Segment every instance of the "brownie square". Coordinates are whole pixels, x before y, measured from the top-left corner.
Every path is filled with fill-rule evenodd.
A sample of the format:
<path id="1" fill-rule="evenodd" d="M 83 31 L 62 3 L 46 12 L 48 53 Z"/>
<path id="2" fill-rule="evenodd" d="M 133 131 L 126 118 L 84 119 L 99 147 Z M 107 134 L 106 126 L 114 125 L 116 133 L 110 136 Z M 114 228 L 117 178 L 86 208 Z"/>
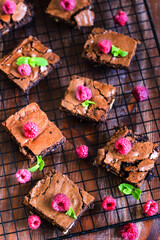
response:
<path id="1" fill-rule="evenodd" d="M 16 4 L 16 8 L 13 14 L 7 14 L 4 12 L 3 11 L 2 7 L 5 1 L 4 0 L 0 2 L 0 35 L 4 35 L 6 34 L 13 29 L 17 29 L 27 24 L 33 20 L 34 14 L 33 6 L 29 3 L 27 1 L 21 0 L 13 0 Z"/>
<path id="2" fill-rule="evenodd" d="M 70 11 L 67 11 L 63 9 L 61 5 L 59 0 L 51 0 L 51 1 L 47 8 L 46 13 L 53 17 L 57 22 L 60 21 L 67 23 L 72 26 L 80 28 L 83 27 L 89 26 L 93 26 L 94 22 L 95 15 L 93 11 L 90 10 L 91 6 L 92 0 L 80 0 L 76 1 L 76 5 L 74 9 Z"/>
<path id="3" fill-rule="evenodd" d="M 27 196 L 24 197 L 23 204 L 32 212 L 39 215 L 39 216 L 48 221 L 53 225 L 59 227 L 66 234 L 73 226 L 76 223 L 77 219 L 74 219 L 67 215 L 63 212 L 57 212 L 53 210 L 51 204 L 54 197 L 56 195 L 59 193 L 65 194 L 69 199 L 71 203 L 71 207 L 74 211 L 78 219 L 88 208 L 90 208 L 95 198 L 82 189 L 78 188 L 67 176 L 60 173 L 54 170 L 52 170 L 41 180 L 37 182 L 37 183 L 32 189 Z"/>
<path id="4" fill-rule="evenodd" d="M 143 183 L 145 179 L 150 180 L 153 178 L 154 174 L 153 170 L 155 162 L 159 155 L 159 149 L 156 144 L 154 144 L 148 140 L 147 136 L 142 134 L 139 135 L 133 132 L 125 126 L 125 127 L 121 128 L 115 132 L 111 138 L 104 147 L 98 150 L 98 153 L 94 163 L 94 165 L 100 165 L 106 168 L 106 170 L 111 172 L 123 178 L 127 182 L 139 188 Z M 121 154 L 115 149 L 114 145 L 117 139 L 124 137 L 128 139 L 132 143 L 132 147 L 129 153 L 125 155 Z"/>
<path id="5" fill-rule="evenodd" d="M 0 60 L 0 70 L 11 80 L 17 85 L 26 93 L 28 93 L 29 89 L 34 86 L 42 79 L 47 75 L 55 68 L 59 65 L 60 59 L 60 57 L 55 54 L 52 50 L 46 47 L 39 41 L 35 37 L 31 36 L 26 39 L 14 49 L 11 53 L 4 57 Z M 25 76 L 21 75 L 18 71 L 17 59 L 24 56 L 27 57 L 40 57 L 45 58 L 48 62 L 48 66 L 44 67 L 43 65 L 42 67 L 36 66 L 31 68 L 31 73 L 29 76 Z"/>
<path id="6" fill-rule="evenodd" d="M 91 79 L 86 78 L 77 76 L 72 76 L 72 79 L 66 92 L 63 100 L 62 100 L 60 109 L 80 118 L 90 120 L 97 122 L 102 122 L 106 121 L 109 110 L 111 109 L 115 99 L 116 90 L 113 86 L 95 81 Z M 82 85 L 89 88 L 90 89 L 92 93 L 92 97 L 90 100 L 94 102 L 95 104 L 90 105 L 87 109 L 87 107 L 83 107 L 82 102 L 77 99 L 76 96 L 76 92 L 78 85 Z"/>
<path id="7" fill-rule="evenodd" d="M 107 30 L 100 28 L 94 28 L 92 32 L 89 36 L 84 46 L 84 51 L 83 49 L 82 57 L 88 60 L 94 64 L 102 66 L 102 65 L 105 66 L 109 67 L 116 68 L 128 69 L 130 65 L 132 59 L 135 54 L 135 52 L 137 48 L 137 44 L 141 44 L 140 43 L 137 39 L 133 39 L 128 36 L 121 34 L 118 33 L 111 30 Z M 119 57 L 114 57 L 110 52 L 106 54 L 100 51 L 98 47 L 98 43 L 103 40 L 109 40 L 115 47 L 119 48 L 124 51 L 128 52 L 128 55 L 124 57 L 118 56 Z"/>
<path id="8" fill-rule="evenodd" d="M 54 151 L 55 148 L 64 143 L 65 139 L 65 138 L 62 133 L 53 122 L 49 121 L 48 117 L 47 116 L 39 107 L 36 103 L 30 103 L 32 104 L 28 105 L 13 115 L 10 116 L 7 120 L 2 123 L 6 130 L 12 138 L 19 146 L 20 151 L 28 158 L 33 162 L 36 160 L 36 156 L 42 156 L 42 157 L 48 154 L 49 152 Z M 24 135 L 23 128 L 24 124 L 25 124 L 30 121 L 33 122 L 38 125 L 39 131 L 38 135 L 36 138 L 32 139 L 26 138 Z"/>

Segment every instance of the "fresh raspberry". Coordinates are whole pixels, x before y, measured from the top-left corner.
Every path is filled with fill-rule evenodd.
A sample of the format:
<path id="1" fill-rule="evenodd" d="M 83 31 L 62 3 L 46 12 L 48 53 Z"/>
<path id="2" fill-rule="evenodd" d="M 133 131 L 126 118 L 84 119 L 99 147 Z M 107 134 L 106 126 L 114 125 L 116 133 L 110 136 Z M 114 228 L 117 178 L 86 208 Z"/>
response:
<path id="1" fill-rule="evenodd" d="M 61 212 L 65 212 L 69 210 L 71 203 L 69 199 L 65 194 L 60 193 L 56 195 L 55 196 L 52 201 L 52 207 L 55 211 L 59 212 L 57 211 Z"/>
<path id="2" fill-rule="evenodd" d="M 105 197 L 102 203 L 102 208 L 106 211 L 111 211 L 115 209 L 116 207 L 116 200 L 113 198 L 109 196 L 108 196 L 106 197 Z"/>
<path id="3" fill-rule="evenodd" d="M 121 11 L 117 13 L 114 17 L 114 21 L 121 26 L 124 26 L 126 23 L 128 19 L 127 14 L 123 11 Z"/>
<path id="4" fill-rule="evenodd" d="M 30 121 L 28 122 L 23 126 L 24 134 L 26 138 L 33 138 L 37 137 L 39 130 L 38 126 L 36 126 L 38 125 Z"/>
<path id="5" fill-rule="evenodd" d="M 120 138 L 116 140 L 115 145 L 115 149 L 121 154 L 126 154 L 130 152 L 131 148 L 131 142 L 126 138 Z"/>
<path id="6" fill-rule="evenodd" d="M 128 223 L 130 224 L 125 225 L 123 229 L 120 231 L 121 237 L 125 239 L 126 240 L 136 240 L 138 236 L 138 230 L 137 226 L 133 223 Z"/>
<path id="7" fill-rule="evenodd" d="M 26 183 L 26 182 L 30 181 L 31 177 L 31 172 L 25 169 L 19 169 L 15 175 L 16 179 L 17 177 L 18 182 L 22 183 Z"/>
<path id="8" fill-rule="evenodd" d="M 76 4 L 76 0 L 61 0 L 60 3 L 63 9 L 67 11 L 71 11 L 75 8 Z"/>
<path id="9" fill-rule="evenodd" d="M 81 159 L 86 158 L 88 157 L 88 147 L 86 145 L 82 145 L 76 148 L 76 153 L 78 157 L 79 158 L 83 158 Z"/>
<path id="10" fill-rule="evenodd" d="M 35 215 L 31 215 L 30 217 L 29 215 L 28 222 L 29 226 L 31 229 L 35 229 L 39 228 L 39 227 L 41 224 L 41 220 L 39 216 Z"/>
<path id="11" fill-rule="evenodd" d="M 148 200 L 144 206 L 143 211 L 144 212 L 146 216 L 151 216 L 155 215 L 158 211 L 158 205 L 155 201 L 151 200 L 149 200 L 149 202 Z"/>
<path id="12" fill-rule="evenodd" d="M 16 3 L 14 1 L 10 0 L 6 0 L 3 5 L 2 8 L 2 9 L 5 14 L 9 14 L 9 15 L 14 13 L 16 8 Z"/>
<path id="13" fill-rule="evenodd" d="M 21 75 L 25 76 L 29 76 L 30 75 L 32 70 L 31 69 L 30 65 L 26 64 L 22 64 L 18 67 L 18 71 Z"/>
<path id="14" fill-rule="evenodd" d="M 111 51 L 112 43 L 108 40 L 103 40 L 98 43 L 98 47 L 100 50 L 102 52 L 106 54 L 110 52 Z"/>
<path id="15" fill-rule="evenodd" d="M 137 101 L 142 101 L 147 99 L 149 95 L 148 89 L 146 87 L 140 86 L 136 86 L 132 91 L 134 97 L 135 97 Z"/>
<path id="16" fill-rule="evenodd" d="M 76 98 L 80 101 L 90 100 L 92 97 L 92 93 L 90 89 L 89 88 L 82 85 L 80 85 L 77 87 L 76 94 Z"/>

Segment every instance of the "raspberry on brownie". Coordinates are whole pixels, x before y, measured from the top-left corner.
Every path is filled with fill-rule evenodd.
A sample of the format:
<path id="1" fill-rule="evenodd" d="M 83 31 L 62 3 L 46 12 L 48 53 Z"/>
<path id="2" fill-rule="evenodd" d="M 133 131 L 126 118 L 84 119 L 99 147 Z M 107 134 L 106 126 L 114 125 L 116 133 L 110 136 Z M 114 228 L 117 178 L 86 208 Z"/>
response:
<path id="1" fill-rule="evenodd" d="M 94 163 L 96 166 L 100 165 L 106 168 L 106 170 L 111 172 L 123 178 L 127 182 L 135 186 L 140 187 L 143 183 L 145 179 L 153 178 L 153 170 L 155 162 L 159 155 L 160 151 L 156 144 L 150 142 L 146 136 L 142 134 L 138 135 L 130 130 L 126 127 L 121 128 L 115 132 L 111 138 L 104 147 L 98 150 L 98 153 Z M 116 141 L 123 138 L 128 140 L 126 142 L 130 142 L 131 146 L 129 147 L 130 151 L 128 151 L 128 145 L 123 145 L 120 147 L 116 145 Z M 121 151 L 123 152 L 119 152 L 119 148 Z M 123 151 L 127 149 L 127 152 Z"/>
<path id="2" fill-rule="evenodd" d="M 5 121 L 2 124 L 6 130 L 13 139 L 19 146 L 21 152 L 33 162 L 36 160 L 36 156 L 42 156 L 42 157 L 46 155 L 60 145 L 64 143 L 65 139 L 62 133 L 56 125 L 48 119 L 47 115 L 42 111 L 36 103 L 31 103 L 13 115 L 12 115 Z"/>
<path id="3" fill-rule="evenodd" d="M 44 178 L 38 181 L 36 185 L 35 185 L 24 199 L 23 204 L 33 213 L 38 215 L 42 218 L 48 221 L 53 225 L 58 227 L 65 233 L 67 233 L 86 210 L 91 207 L 94 201 L 94 197 L 82 189 L 81 189 L 75 184 L 65 175 L 63 175 L 55 170 L 53 170 L 46 174 Z M 75 217 L 71 215 L 65 212 L 69 206 L 74 212 Z M 56 205 L 60 202 L 60 206 Z"/>
<path id="4" fill-rule="evenodd" d="M 66 111 L 68 113 L 74 116 L 79 117 L 83 119 L 90 120 L 97 122 L 105 122 L 107 118 L 108 114 L 108 113 L 112 107 L 115 99 L 116 90 L 113 86 L 86 78 L 78 76 L 72 76 L 72 79 L 66 92 L 63 101 L 62 99 L 60 110 Z"/>

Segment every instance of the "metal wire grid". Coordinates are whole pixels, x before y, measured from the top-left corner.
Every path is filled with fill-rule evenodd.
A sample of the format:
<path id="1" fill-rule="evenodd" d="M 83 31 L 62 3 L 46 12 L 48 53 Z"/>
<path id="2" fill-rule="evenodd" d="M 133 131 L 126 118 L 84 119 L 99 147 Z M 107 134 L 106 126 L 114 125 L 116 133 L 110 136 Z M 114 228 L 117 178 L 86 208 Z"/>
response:
<path id="1" fill-rule="evenodd" d="M 107 139 L 113 134 L 115 126 L 121 125 L 126 125 L 140 133 L 147 133 L 149 139 L 159 143 L 159 129 L 160 121 L 158 113 L 159 107 L 157 103 L 159 99 L 159 87 L 158 83 L 159 77 L 158 69 L 159 65 L 159 45 L 146 0 L 99 0 L 95 1 L 94 8 L 96 15 L 96 21 L 95 26 L 103 27 L 107 29 L 112 29 L 137 38 L 143 42 L 138 49 L 135 57 L 132 62 L 130 71 L 116 70 L 110 70 L 102 68 L 98 69 L 94 69 L 90 64 L 85 62 L 80 56 L 85 42 L 91 29 L 86 29 L 83 33 L 70 28 L 62 24 L 56 24 L 49 17 L 44 14 L 44 10 L 48 4 L 49 1 L 44 2 L 35 0 L 36 12 L 36 17 L 32 23 L 21 29 L 13 32 L 1 39 L 0 54 L 4 55 L 14 48 L 20 41 L 31 34 L 38 37 L 41 41 L 61 56 L 62 65 L 44 80 L 31 90 L 29 96 L 23 95 L 21 91 L 1 75 L 0 87 L 0 111 L 1 121 L 5 120 L 6 118 L 31 102 L 36 101 L 47 114 L 50 120 L 53 120 L 63 132 L 67 139 L 67 143 L 54 152 L 44 158 L 46 163 L 43 173 L 35 173 L 32 178 L 32 181 L 24 186 L 17 183 L 13 177 L 18 168 L 28 168 L 29 162 L 19 152 L 17 146 L 13 143 L 5 132 L 0 127 L 0 169 L 1 173 L 0 180 L 1 181 L 0 198 L 1 214 L 0 219 L 1 223 L 0 228 L 0 239 L 62 239 L 80 235 L 122 225 L 127 222 L 135 222 L 153 218 L 158 218 L 160 214 L 149 218 L 144 217 L 142 210 L 143 205 L 148 199 L 153 198 L 160 206 L 159 192 L 160 163 L 156 164 L 155 177 L 154 181 L 143 185 L 142 190 L 142 196 L 140 201 L 136 201 L 129 196 L 123 196 L 116 188 L 121 182 L 120 178 L 114 176 L 108 173 L 103 169 L 97 169 L 93 168 L 92 163 L 99 147 L 104 145 Z M 73 181 L 96 197 L 95 209 L 86 212 L 67 236 L 63 236 L 59 230 L 55 229 L 48 223 L 44 222 L 39 230 L 33 231 L 30 230 L 27 223 L 27 212 L 21 203 L 23 195 L 28 192 L 38 179 L 42 178 L 47 171 L 54 167 L 58 170 L 69 175 Z M 75 118 L 71 118 L 59 111 L 59 104 L 69 83 L 70 79 L 73 74 L 89 77 L 102 82 L 106 82 L 113 85 L 117 88 L 117 97 L 115 105 L 110 114 L 106 123 L 96 126 L 90 123 L 85 122 L 81 122 Z M 135 84 L 148 86 L 150 95 L 149 99 L 142 103 L 136 103 L 130 92 Z M 101 208 L 101 201 L 105 195 L 112 195 L 117 201 L 117 209 L 111 213 L 104 212 Z M 127 26 L 122 28 L 115 26 L 113 19 L 113 15 L 120 9 L 126 10 L 129 17 Z M 80 161 L 75 154 L 75 150 L 76 146 L 85 143 L 90 147 L 90 161 Z"/>

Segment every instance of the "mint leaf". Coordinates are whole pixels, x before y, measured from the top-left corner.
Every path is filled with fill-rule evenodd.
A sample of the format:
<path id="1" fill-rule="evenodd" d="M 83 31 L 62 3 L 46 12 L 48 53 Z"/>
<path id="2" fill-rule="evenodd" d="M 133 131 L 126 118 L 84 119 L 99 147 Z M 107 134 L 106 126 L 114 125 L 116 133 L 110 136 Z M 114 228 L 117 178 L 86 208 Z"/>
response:
<path id="1" fill-rule="evenodd" d="M 124 51 L 123 51 L 119 48 L 118 48 L 113 45 L 112 44 L 111 54 L 115 57 L 117 57 L 119 55 L 122 57 L 124 57 L 128 55 L 128 52 Z"/>
<path id="2" fill-rule="evenodd" d="M 70 207 L 69 209 L 65 214 L 70 216 L 72 218 L 77 219 L 77 217 L 74 212 L 74 210 Z"/>
<path id="3" fill-rule="evenodd" d="M 121 192 L 127 195 L 132 194 L 133 197 L 137 200 L 139 200 L 141 195 L 141 190 L 137 188 L 135 188 L 135 187 L 131 185 L 126 183 L 123 183 L 118 186 L 118 187 Z"/>
<path id="4" fill-rule="evenodd" d="M 136 188 L 134 192 L 132 192 L 132 196 L 137 200 L 139 200 L 141 195 L 141 190 Z"/>
<path id="5" fill-rule="evenodd" d="M 119 53 L 121 57 L 124 57 L 128 55 L 128 52 L 120 50 L 120 52 Z"/>
<path id="6" fill-rule="evenodd" d="M 37 171 L 39 168 L 39 171 L 42 171 L 44 166 L 45 166 L 45 162 L 43 160 L 41 156 L 36 156 L 37 160 L 37 164 L 31 168 L 28 169 L 28 171 L 33 172 Z"/>
<path id="7" fill-rule="evenodd" d="M 33 57 L 29 59 L 29 65 L 34 68 L 36 65 L 35 63 L 36 59 L 35 61 L 36 57 Z"/>
<path id="8" fill-rule="evenodd" d="M 94 104 L 95 106 L 95 102 L 87 100 L 83 102 L 82 105 L 84 107 L 89 107 L 90 104 Z"/>
<path id="9" fill-rule="evenodd" d="M 39 168 L 39 164 L 37 164 L 31 168 L 27 169 L 28 171 L 33 172 L 37 171 Z"/>
<path id="10" fill-rule="evenodd" d="M 20 57 L 19 59 L 18 57 L 16 64 L 19 66 L 23 64 L 29 64 L 30 57 Z"/>
<path id="11" fill-rule="evenodd" d="M 48 62 L 45 58 L 37 57 L 36 56 L 35 63 L 37 66 L 48 66 Z"/>

